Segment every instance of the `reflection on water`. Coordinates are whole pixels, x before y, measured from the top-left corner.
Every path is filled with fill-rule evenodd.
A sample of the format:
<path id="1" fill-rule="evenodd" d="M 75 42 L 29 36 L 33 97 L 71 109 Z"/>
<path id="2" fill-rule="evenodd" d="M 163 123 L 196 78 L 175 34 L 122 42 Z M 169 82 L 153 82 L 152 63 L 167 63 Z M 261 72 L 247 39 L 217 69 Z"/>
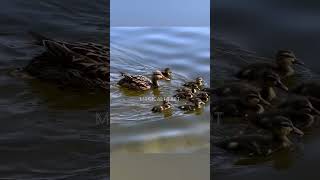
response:
<path id="1" fill-rule="evenodd" d="M 209 28 L 190 28 L 186 27 L 158 28 L 145 28 L 133 27 L 127 28 L 123 27 L 111 28 L 111 128 L 111 147 L 112 151 L 131 152 L 188 152 L 203 148 L 208 148 L 209 142 L 209 105 L 207 104 L 204 109 L 191 113 L 186 114 L 176 107 L 185 103 L 185 101 L 170 101 L 175 106 L 172 110 L 165 113 L 151 113 L 152 107 L 162 102 L 152 100 L 153 97 L 158 98 L 168 97 L 172 98 L 176 89 L 188 80 L 194 79 L 198 76 L 202 76 L 207 83 L 209 83 Z M 152 90 L 145 92 L 134 92 L 118 87 L 117 82 L 121 79 L 120 72 L 126 72 L 130 74 L 138 74 L 150 76 L 153 71 L 157 69 L 163 69 L 169 66 L 173 72 L 173 77 L 171 81 L 160 81 L 160 88 L 157 90 Z"/>
<path id="2" fill-rule="evenodd" d="M 318 15 L 319 13 L 320 5 L 318 1 L 283 1 L 271 1 L 267 0 L 249 1 L 242 1 L 238 3 L 230 0 L 216 1 L 212 4 L 214 17 L 214 45 L 213 50 L 215 58 L 214 65 L 212 69 L 215 86 L 219 86 L 225 80 L 233 79 L 233 75 L 241 67 L 249 63 L 271 61 L 278 49 L 292 49 L 298 57 L 306 63 L 306 67 L 296 66 L 298 75 L 289 82 L 289 87 L 293 87 L 296 83 L 312 79 L 319 79 L 320 63 L 314 60 L 318 55 L 318 51 L 320 44 L 318 33 L 320 28 Z M 315 167 L 319 165 L 318 156 L 312 149 L 318 147 L 319 143 L 319 138 L 318 133 L 312 132 L 308 132 L 306 136 L 301 140 L 297 140 L 298 149 L 294 152 L 280 152 L 268 158 L 240 159 L 217 148 L 213 148 L 211 165 L 212 165 L 215 179 L 237 179 L 241 178 L 252 179 L 301 179 L 308 174 L 314 177 L 318 176 L 317 171 L 309 167 Z M 213 124 L 212 128 L 213 136 L 213 140 L 226 135 L 231 134 L 242 128 L 241 124 L 226 122 L 219 126 Z"/>
<path id="3" fill-rule="evenodd" d="M 66 1 L 60 0 L 53 1 L 23 0 L 1 1 L 2 8 L 0 15 L 0 116 L 1 123 L 0 130 L 0 179 L 107 179 L 107 165 L 108 161 L 107 142 L 107 130 L 105 125 L 97 126 L 96 121 L 96 112 L 104 111 L 108 100 L 105 95 L 93 94 L 84 91 L 63 89 L 37 80 L 33 80 L 10 76 L 8 72 L 16 68 L 25 66 L 32 58 L 41 53 L 43 49 L 35 45 L 28 32 L 34 31 L 58 40 L 74 41 L 87 41 L 104 44 L 107 36 L 106 22 L 107 0 L 96 0 L 92 1 L 80 0 L 70 0 Z"/>

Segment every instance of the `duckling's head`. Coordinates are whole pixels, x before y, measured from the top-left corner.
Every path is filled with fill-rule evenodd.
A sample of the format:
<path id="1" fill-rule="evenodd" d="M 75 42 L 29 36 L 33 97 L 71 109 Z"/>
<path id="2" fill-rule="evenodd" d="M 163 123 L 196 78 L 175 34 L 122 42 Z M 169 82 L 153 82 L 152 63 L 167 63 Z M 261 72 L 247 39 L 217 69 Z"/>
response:
<path id="1" fill-rule="evenodd" d="M 264 86 L 269 87 L 277 87 L 285 91 L 288 91 L 288 87 L 282 83 L 282 82 L 279 75 L 276 73 L 272 71 L 265 71 L 263 74 L 263 76 Z"/>
<path id="2" fill-rule="evenodd" d="M 274 122 L 272 130 L 274 135 L 275 135 L 275 138 L 277 138 L 281 139 L 286 138 L 289 134 L 293 132 L 301 136 L 305 135 L 304 134 L 301 130 L 294 126 L 291 120 L 285 117 L 281 116 L 276 116 L 273 121 Z"/>
<path id="3" fill-rule="evenodd" d="M 171 104 L 168 100 L 164 99 L 162 103 L 162 105 L 167 105 L 171 106 Z"/>
<path id="4" fill-rule="evenodd" d="M 192 93 L 195 93 L 200 90 L 199 86 L 196 84 L 191 84 L 190 87 L 192 91 Z"/>
<path id="5" fill-rule="evenodd" d="M 200 98 L 195 98 L 193 101 L 195 105 L 197 108 L 201 108 L 201 106 L 205 104 Z"/>
<path id="6" fill-rule="evenodd" d="M 202 77 L 197 77 L 195 83 L 196 81 L 196 84 L 200 85 L 198 86 L 203 86 L 204 85 L 204 81 Z"/>
<path id="7" fill-rule="evenodd" d="M 198 97 L 207 98 L 209 97 L 208 93 L 206 92 L 199 92 L 198 95 Z"/>
<path id="8" fill-rule="evenodd" d="M 293 64 L 297 64 L 304 65 L 304 63 L 298 60 L 294 54 L 291 50 L 279 50 L 276 55 L 276 61 L 279 67 L 281 68 L 285 68 L 285 69 L 293 65 Z"/>

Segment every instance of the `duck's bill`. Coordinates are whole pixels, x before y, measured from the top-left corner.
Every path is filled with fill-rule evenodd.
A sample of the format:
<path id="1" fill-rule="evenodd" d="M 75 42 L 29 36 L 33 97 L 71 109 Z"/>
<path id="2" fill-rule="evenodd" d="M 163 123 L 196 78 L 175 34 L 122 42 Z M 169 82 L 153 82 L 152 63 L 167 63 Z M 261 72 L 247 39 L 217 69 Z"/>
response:
<path id="1" fill-rule="evenodd" d="M 289 91 L 289 88 L 280 81 L 279 80 L 276 86 L 285 91 Z"/>
<path id="2" fill-rule="evenodd" d="M 293 132 L 301 136 L 305 135 L 303 134 L 305 133 L 296 127 L 294 126 L 291 128 L 293 128 Z"/>
<path id="3" fill-rule="evenodd" d="M 300 65 L 305 65 L 301 60 L 297 59 L 296 58 L 294 63 Z"/>

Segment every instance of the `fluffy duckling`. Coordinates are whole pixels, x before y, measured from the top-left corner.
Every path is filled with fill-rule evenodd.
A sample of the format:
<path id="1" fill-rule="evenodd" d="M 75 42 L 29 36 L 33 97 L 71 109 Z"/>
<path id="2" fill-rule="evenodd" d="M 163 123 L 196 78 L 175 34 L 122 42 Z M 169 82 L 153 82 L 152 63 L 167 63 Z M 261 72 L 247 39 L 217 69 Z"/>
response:
<path id="1" fill-rule="evenodd" d="M 196 87 L 201 90 L 204 86 L 204 81 L 202 77 L 197 77 L 195 81 L 187 82 L 184 84 L 183 85 L 183 86 L 192 88 Z"/>
<path id="2" fill-rule="evenodd" d="M 268 117 L 272 116 L 279 115 L 290 118 L 295 125 L 296 126 L 302 129 L 309 128 L 313 125 L 315 119 L 314 115 L 319 115 L 320 113 L 317 109 L 313 107 L 312 103 L 305 97 L 301 96 L 289 96 L 288 100 L 277 107 L 276 110 L 263 114 L 263 117 Z"/>
<path id="3" fill-rule="evenodd" d="M 170 109 L 172 108 L 172 104 L 168 101 L 167 100 L 163 100 L 163 101 L 162 105 L 158 105 L 153 107 L 151 111 L 155 113 L 160 112 L 164 112 L 162 111 Z"/>
<path id="4" fill-rule="evenodd" d="M 181 92 L 188 92 L 195 93 L 199 90 L 201 89 L 197 88 L 199 87 L 195 85 L 190 88 L 191 87 L 183 87 L 176 90 L 176 92 L 180 93 Z"/>
<path id="5" fill-rule="evenodd" d="M 281 50 L 277 52 L 275 60 L 275 63 L 257 63 L 251 64 L 241 69 L 236 75 L 238 78 L 243 79 L 248 79 L 248 80 L 253 76 L 259 72 L 262 71 L 266 70 L 266 69 L 274 71 L 280 75 L 282 77 L 286 77 L 294 75 L 295 72 L 293 68 L 293 64 L 303 64 L 302 62 L 298 61 L 296 57 L 292 51 L 288 50 Z"/>
<path id="6" fill-rule="evenodd" d="M 201 108 L 201 106 L 205 104 L 205 103 L 201 101 L 202 100 L 198 98 L 194 98 L 191 100 L 193 104 L 189 104 L 180 106 L 178 108 L 184 111 L 195 111 L 197 109 Z"/>
<path id="7" fill-rule="evenodd" d="M 209 101 L 209 96 L 207 92 L 201 91 L 202 92 L 198 92 L 195 97 L 201 99 L 201 101 L 203 101 L 205 103 Z"/>
<path id="8" fill-rule="evenodd" d="M 306 97 L 303 96 L 291 95 L 286 101 L 278 106 L 278 108 L 284 109 L 288 109 L 302 112 L 307 113 L 314 115 L 320 115 L 320 111 L 314 107 L 310 100 Z"/>
<path id="9" fill-rule="evenodd" d="M 277 87 L 287 92 L 288 91 L 288 87 L 282 83 L 282 82 L 278 74 L 272 71 L 268 70 L 264 71 L 262 71 L 254 78 L 250 82 L 254 85 L 260 88 L 261 88 L 261 94 L 262 98 L 270 102 L 271 101 L 277 97 L 276 90 L 275 92 L 274 87 Z"/>
<path id="10" fill-rule="evenodd" d="M 122 74 L 123 78 L 118 82 L 118 86 L 119 85 L 126 88 L 134 90 L 141 90 L 143 91 L 148 90 L 152 88 L 157 88 L 159 87 L 158 80 L 160 80 L 164 78 L 164 77 L 160 71 L 156 71 L 152 73 L 152 78 L 150 79 L 144 76 L 140 75 L 130 75 L 123 73 Z"/>
<path id="11" fill-rule="evenodd" d="M 183 99 L 188 100 L 194 97 L 194 93 L 191 92 L 193 91 L 181 91 L 179 92 L 172 97 L 175 97 L 179 99 Z"/>
<path id="12" fill-rule="evenodd" d="M 227 150 L 251 156 L 255 155 L 258 156 L 268 156 L 274 152 L 284 148 L 288 148 L 293 146 L 293 144 L 288 137 L 292 132 L 296 133 L 300 135 L 304 135 L 302 131 L 294 127 L 291 121 L 284 117 L 279 116 L 275 117 L 275 120 L 270 120 L 278 123 L 273 123 L 271 129 L 270 127 L 271 135 L 244 135 L 228 138 L 214 143 L 214 145 Z"/>
<path id="13" fill-rule="evenodd" d="M 293 88 L 292 92 L 295 94 L 306 96 L 310 101 L 314 107 L 315 106 L 318 110 L 320 107 L 320 83 L 316 81 L 307 81 L 309 82 L 302 83 L 297 86 L 294 88 Z"/>
<path id="14" fill-rule="evenodd" d="M 261 89 L 246 82 L 240 81 L 236 81 L 238 82 L 228 82 L 222 86 L 218 88 L 213 89 L 207 88 L 204 90 L 212 95 L 216 95 L 220 97 L 227 97 L 229 96 L 234 97 L 238 97 L 245 96 L 249 94 L 254 94 L 258 96 L 263 104 L 269 105 L 271 104 L 264 99 L 263 99 L 260 93 Z"/>
<path id="15" fill-rule="evenodd" d="M 213 103 L 213 110 L 217 112 L 223 112 L 225 116 L 238 117 L 245 117 L 251 114 L 259 114 L 264 113 L 265 109 L 262 104 L 265 103 L 259 99 L 261 98 L 255 94 L 247 94 L 246 96 L 236 97 L 231 97 L 221 98 L 217 100 Z"/>
<path id="16" fill-rule="evenodd" d="M 291 129 L 297 134 L 302 136 L 304 134 L 299 128 L 295 127 L 291 120 L 288 118 L 284 116 L 278 115 L 268 117 L 260 116 L 259 115 L 253 119 L 249 120 L 254 124 L 260 128 L 266 129 L 277 133 L 281 133 L 279 131 L 289 130 L 288 129 L 288 127 L 290 131 Z M 283 128 L 278 128 L 281 127 Z M 285 128 L 286 126 L 287 128 Z"/>

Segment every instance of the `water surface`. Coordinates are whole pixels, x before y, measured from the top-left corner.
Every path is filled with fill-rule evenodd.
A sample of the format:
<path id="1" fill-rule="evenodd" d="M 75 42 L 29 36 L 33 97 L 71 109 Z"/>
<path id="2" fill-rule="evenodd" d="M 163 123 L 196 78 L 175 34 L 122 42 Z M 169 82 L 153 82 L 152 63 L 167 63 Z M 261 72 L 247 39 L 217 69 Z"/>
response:
<path id="1" fill-rule="evenodd" d="M 318 74 L 320 71 L 320 64 L 317 60 L 320 41 L 318 33 L 320 28 L 319 23 L 319 13 L 320 5 L 318 1 L 271 1 L 267 0 L 249 1 L 246 0 L 239 2 L 228 0 L 215 1 L 212 5 L 213 17 L 213 44 L 214 64 L 211 70 L 216 87 L 225 80 L 235 79 L 232 76 L 239 68 L 249 63 L 270 61 L 274 56 L 276 51 L 280 49 L 292 49 L 300 59 L 306 63 L 306 67 L 296 66 L 298 74 L 289 85 L 291 87 L 300 82 L 312 79 L 319 79 Z M 212 161 L 213 177 L 216 179 L 238 179 L 242 178 L 249 179 L 299 179 L 315 177 L 320 177 L 315 169 L 319 164 L 319 155 L 314 150 L 319 148 L 319 134 L 315 132 L 307 132 L 307 135 L 298 142 L 298 149 L 294 152 L 284 152 L 277 154 L 270 158 L 260 159 L 243 160 L 239 162 L 239 158 L 215 148 L 212 149 Z M 218 126 L 213 120 L 213 139 L 218 138 L 233 130 L 240 130 L 238 125 L 233 126 L 226 124 Z"/>
<path id="2" fill-rule="evenodd" d="M 0 132 L 0 157 L 1 161 L 0 170 L 0 179 L 107 179 L 108 171 L 107 126 L 96 124 L 96 112 L 105 112 L 105 108 L 108 103 L 106 95 L 89 94 L 80 90 L 72 91 L 60 89 L 56 86 L 35 80 L 28 80 L 17 77 L 10 76 L 8 72 L 16 68 L 23 67 L 35 56 L 40 54 L 43 49 L 35 45 L 28 32 L 33 31 L 40 33 L 55 39 L 69 41 L 89 41 L 104 44 L 107 39 L 107 11 L 108 4 L 106 0 L 95 0 L 91 1 L 79 0 L 51 0 L 47 1 L 29 0 L 1 1 L 0 24 L 0 116 L 1 123 Z"/>
<path id="3" fill-rule="evenodd" d="M 194 79 L 199 76 L 203 77 L 205 82 L 209 83 L 209 72 L 210 67 L 209 56 L 209 28 L 203 27 L 115 27 L 111 29 L 111 112 L 111 151 L 116 152 L 173 153 L 184 152 L 192 152 L 209 148 L 209 103 L 202 109 L 193 113 L 186 114 L 176 108 L 185 102 L 173 101 L 175 108 L 170 112 L 164 114 L 151 112 L 152 107 L 160 103 L 155 101 L 149 101 L 142 98 L 147 97 L 172 97 L 176 89 L 182 85 L 186 81 Z M 161 81 L 159 90 L 151 90 L 144 93 L 136 93 L 120 88 L 116 83 L 121 79 L 120 72 L 150 76 L 153 71 L 159 69 L 163 69 L 166 67 L 170 67 L 174 73 L 172 81 L 168 82 Z"/>

